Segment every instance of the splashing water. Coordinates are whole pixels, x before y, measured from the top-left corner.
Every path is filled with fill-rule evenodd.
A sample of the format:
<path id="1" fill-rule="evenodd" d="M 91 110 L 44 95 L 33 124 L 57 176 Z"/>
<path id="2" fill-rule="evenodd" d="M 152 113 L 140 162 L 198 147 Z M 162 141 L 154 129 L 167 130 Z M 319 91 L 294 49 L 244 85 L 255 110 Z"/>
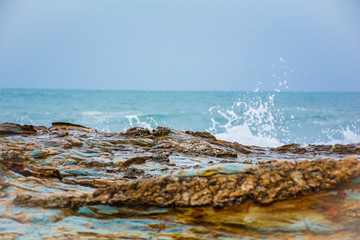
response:
<path id="1" fill-rule="evenodd" d="M 274 92 L 270 92 L 265 95 L 259 92 L 261 86 L 262 87 L 263 83 L 259 82 L 254 92 L 239 98 L 230 108 L 226 109 L 216 106 L 209 109 L 211 116 L 212 127 L 207 130 L 214 133 L 217 138 L 229 141 L 235 141 L 247 145 L 270 146 L 278 146 L 283 143 L 288 132 L 288 127 L 284 125 L 284 120 L 285 118 L 283 113 L 284 109 L 276 108 L 274 101 L 276 95 L 274 94 L 281 92 L 282 88 L 288 89 L 286 77 L 287 78 L 288 73 L 287 72 L 288 66 L 285 65 L 285 60 L 280 57 L 277 61 L 280 65 L 280 69 L 281 74 L 273 74 L 273 76 L 276 80 L 273 84 L 274 88 Z M 272 66 L 274 69 L 275 65 Z"/>
<path id="2" fill-rule="evenodd" d="M 218 105 L 210 108 L 209 110 L 212 126 L 206 130 L 211 132 L 218 138 L 226 141 L 237 142 L 241 144 L 274 147 L 294 142 L 304 145 L 311 144 L 341 144 L 356 143 L 360 142 L 360 122 L 357 120 L 349 121 L 349 118 L 345 120 L 337 118 L 342 113 L 327 113 L 328 116 L 321 116 L 322 120 L 318 120 L 317 109 L 299 109 L 300 113 L 295 111 L 288 107 L 284 108 L 275 105 L 276 93 L 258 93 L 254 92 L 243 96 L 233 103 L 231 107 L 225 108 Z M 329 128 L 323 129 L 318 126 L 332 126 Z M 330 117 L 337 117 L 334 120 Z"/>
<path id="3" fill-rule="evenodd" d="M 274 101 L 275 94 L 269 94 L 264 102 L 260 96 L 256 96 L 250 99 L 252 100 L 239 99 L 228 109 L 224 109 L 219 106 L 213 107 L 209 109 L 211 116 L 212 127 L 207 130 L 211 132 L 218 138 L 227 141 L 238 142 L 247 145 L 276 146 L 281 145 L 281 142 L 277 139 L 278 133 L 278 124 L 282 122 L 281 110 L 275 108 Z M 280 129 L 285 133 L 287 129 Z"/>
<path id="4" fill-rule="evenodd" d="M 318 141 L 317 144 L 342 144 L 355 143 L 359 143 L 360 141 L 360 129 L 357 127 L 360 125 L 359 122 L 355 121 L 349 127 L 348 124 L 345 128 L 341 126 L 340 125 L 338 129 L 331 129 L 323 130 L 322 133 L 326 136 L 328 140 L 326 142 L 322 141 Z"/>
<path id="5" fill-rule="evenodd" d="M 153 117 L 147 117 L 145 121 L 141 121 L 138 116 L 139 115 L 127 115 L 126 117 L 128 120 L 131 128 L 132 127 L 139 127 L 148 128 L 150 131 L 158 126 L 158 124 Z M 126 130 L 126 129 L 127 128 L 123 129 Z M 156 127 L 153 127 L 154 126 Z"/>
<path id="6" fill-rule="evenodd" d="M 252 92 L 150 92 L 116 91 L 65 90 L 0 89 L 0 122 L 12 122 L 23 124 L 50 126 L 52 122 L 61 121 L 74 123 L 94 128 L 99 131 L 114 132 L 123 131 L 130 127 L 138 126 L 153 129 L 160 125 L 179 130 L 208 131 L 215 134 L 217 138 L 248 145 L 273 146 L 290 143 L 311 144 L 343 144 L 360 142 L 360 93 L 294 92 L 281 91 L 287 85 L 283 72 L 279 72 L 274 79 L 275 83 L 273 92 L 262 92 L 263 83 L 258 84 L 256 91 Z"/>

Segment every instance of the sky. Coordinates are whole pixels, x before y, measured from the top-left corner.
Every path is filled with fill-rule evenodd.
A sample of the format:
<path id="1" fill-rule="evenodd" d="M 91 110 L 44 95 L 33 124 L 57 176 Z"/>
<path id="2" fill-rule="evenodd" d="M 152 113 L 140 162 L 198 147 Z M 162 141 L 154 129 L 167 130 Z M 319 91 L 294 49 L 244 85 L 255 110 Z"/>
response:
<path id="1" fill-rule="evenodd" d="M 250 91 L 257 89 L 266 91 L 279 89 L 287 91 L 360 91 L 360 0 L 207 0 L 54 0 L 0 0 L 0 88 L 104 89 L 137 90 Z"/>

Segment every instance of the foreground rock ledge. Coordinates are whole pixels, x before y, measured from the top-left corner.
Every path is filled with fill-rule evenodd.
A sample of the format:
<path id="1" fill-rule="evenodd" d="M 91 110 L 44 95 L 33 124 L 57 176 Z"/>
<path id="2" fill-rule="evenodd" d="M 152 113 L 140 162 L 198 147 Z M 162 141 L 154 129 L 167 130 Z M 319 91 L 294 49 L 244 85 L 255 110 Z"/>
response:
<path id="1" fill-rule="evenodd" d="M 169 176 L 135 181 L 122 184 L 114 184 L 106 188 L 97 190 L 92 194 L 84 194 L 79 196 L 59 195 L 47 198 L 36 198 L 28 194 L 20 195 L 14 200 L 14 204 L 25 206 L 41 206 L 47 208 L 77 208 L 84 205 L 92 205 L 97 204 L 118 206 L 125 205 L 145 205 L 162 207 L 179 206 L 209 206 L 220 207 L 240 205 L 246 201 L 251 200 L 261 204 L 269 204 L 276 201 L 287 199 L 302 195 L 311 194 L 326 189 L 331 189 L 339 183 L 351 180 L 360 175 L 360 163 L 356 157 L 348 157 L 336 161 L 330 158 L 319 160 L 295 162 L 280 162 L 276 164 L 247 169 L 242 173 L 228 175 L 216 174 L 209 177 L 181 177 Z"/>

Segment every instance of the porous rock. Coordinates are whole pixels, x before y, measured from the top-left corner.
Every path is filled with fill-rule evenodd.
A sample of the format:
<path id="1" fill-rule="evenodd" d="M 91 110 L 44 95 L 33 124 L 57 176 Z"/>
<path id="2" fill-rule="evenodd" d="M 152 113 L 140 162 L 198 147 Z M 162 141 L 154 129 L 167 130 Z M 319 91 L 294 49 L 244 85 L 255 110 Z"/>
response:
<path id="1" fill-rule="evenodd" d="M 266 147 L 246 146 L 221 140 L 197 136 L 192 132 L 185 133 L 177 130 L 165 131 L 157 133 L 145 131 L 144 135 L 97 132 L 93 129 L 60 122 L 49 129 L 39 126 L 33 126 L 37 134 L 9 134 L 0 136 L 0 224 L 6 232 L 0 232 L 0 239 L 18 237 L 29 240 L 46 229 L 53 229 L 48 238 L 81 239 L 116 239 L 120 238 L 133 239 L 140 235 L 146 238 L 202 239 L 215 239 L 224 236 L 240 239 L 257 235 L 254 239 L 271 237 L 278 239 L 280 235 L 286 234 L 285 239 L 310 238 L 316 237 L 353 239 L 360 225 L 359 214 L 359 178 L 347 183 L 339 184 L 358 176 L 358 161 L 354 158 L 341 159 L 346 154 L 352 154 L 358 157 L 360 143 L 341 145 L 291 145 L 284 148 L 284 154 Z M 148 223 L 164 220 L 167 225 L 161 231 L 139 227 L 128 223 L 140 217 Z M 103 222 L 113 223 L 119 220 L 128 222 L 120 228 L 121 235 L 115 235 L 111 226 L 111 234 L 105 236 Z M 198 238 L 192 230 L 178 233 L 179 221 L 182 229 L 185 223 L 192 229 L 199 226 L 197 233 L 203 227 L 216 235 L 203 234 Z M 56 216 L 51 219 L 59 222 L 58 228 L 53 228 L 53 223 L 46 216 Z M 141 231 L 133 235 L 124 232 L 132 228 Z M 147 158 L 139 161 L 129 160 L 135 156 Z M 228 235 L 230 231 L 240 231 L 241 235 Z M 102 221 L 98 228 L 93 222 Z M 170 208 L 153 208 L 148 205 Z M 128 163 L 126 167 L 121 166 L 124 161 Z M 62 207 L 76 209 L 53 209 Z M 323 159 L 330 156 L 335 159 Z"/>
<path id="2" fill-rule="evenodd" d="M 104 189 L 98 189 L 93 194 L 76 197 L 70 197 L 65 195 L 52 198 L 39 199 L 28 196 L 19 196 L 13 201 L 17 204 L 28 206 L 59 207 L 79 207 L 87 204 L 120 205 L 149 205 L 162 207 L 177 206 L 204 206 L 208 205 L 219 207 L 239 205 L 248 200 L 254 201 L 260 204 L 267 204 L 301 195 L 314 193 L 324 189 L 329 189 L 341 182 L 348 181 L 360 175 L 360 164 L 356 157 L 349 157 L 337 161 L 329 159 L 295 162 L 282 162 L 272 165 L 267 165 L 248 170 L 244 173 L 228 175 L 218 174 L 207 177 L 177 177 L 169 176 L 135 181 L 123 184 L 115 184 Z"/>
<path id="3" fill-rule="evenodd" d="M 161 136 L 165 136 L 171 133 L 172 132 L 170 128 L 166 127 L 159 126 L 155 129 L 153 129 L 153 135 L 158 137 Z"/>
<path id="4" fill-rule="evenodd" d="M 122 167 L 128 167 L 133 164 L 141 164 L 145 163 L 148 158 L 149 157 L 133 157 L 135 158 L 131 158 L 122 163 Z"/>
<path id="5" fill-rule="evenodd" d="M 135 136 L 139 137 L 143 136 L 147 136 L 151 135 L 151 133 L 149 129 L 140 127 L 130 127 L 132 128 L 128 128 L 125 133 L 126 136 Z"/>
<path id="6" fill-rule="evenodd" d="M 65 122 L 53 122 L 51 127 L 49 129 L 50 131 L 57 132 L 64 135 L 69 135 L 65 132 L 71 130 L 76 130 L 76 131 L 92 133 L 93 132 L 97 132 L 96 130 L 88 127 L 82 126 L 82 125 Z"/>
<path id="7" fill-rule="evenodd" d="M 293 144 L 288 144 L 275 148 L 270 149 L 272 150 L 281 153 L 289 153 L 287 152 L 296 153 L 305 153 L 307 150 L 299 144 L 291 143 Z"/>
<path id="8" fill-rule="evenodd" d="M 6 122 L 4 123 L 0 123 L 0 136 L 15 135 L 19 134 L 26 135 L 37 134 L 37 130 L 31 125 L 21 125 L 13 123 Z"/>
<path id="9" fill-rule="evenodd" d="M 210 133 L 208 132 L 196 132 L 192 135 L 199 137 L 212 141 L 215 141 L 216 139 L 217 138 Z"/>

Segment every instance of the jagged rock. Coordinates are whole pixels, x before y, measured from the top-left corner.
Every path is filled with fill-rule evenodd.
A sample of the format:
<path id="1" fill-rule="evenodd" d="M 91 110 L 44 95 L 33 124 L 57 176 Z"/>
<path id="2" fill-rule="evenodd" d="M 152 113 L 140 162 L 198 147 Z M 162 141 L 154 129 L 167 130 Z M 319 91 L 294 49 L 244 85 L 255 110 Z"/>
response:
<path id="1" fill-rule="evenodd" d="M 300 144 L 291 143 L 293 144 L 288 144 L 275 148 L 271 148 L 271 150 L 281 153 L 288 153 L 288 152 L 300 154 L 307 152 L 306 148 L 303 147 L 302 148 Z"/>
<path id="2" fill-rule="evenodd" d="M 289 153 L 302 154 L 306 153 L 317 154 L 331 154 L 333 153 L 346 155 L 353 154 L 360 154 L 360 143 L 356 144 L 349 144 L 343 145 L 339 144 L 331 145 L 319 145 L 311 144 L 305 147 L 301 147 L 301 146 L 302 145 L 293 143 L 274 148 L 269 149 L 280 153 Z"/>
<path id="3" fill-rule="evenodd" d="M 3 162 L 12 162 L 10 161 L 16 162 L 29 160 L 24 156 L 24 152 L 23 151 L 13 150 L 6 150 L 0 153 L 0 158 L 2 161 Z"/>
<path id="4" fill-rule="evenodd" d="M 9 183 L 5 182 L 0 179 L 0 191 L 11 186 Z M 1 170 L 1 164 L 0 166 L 0 172 Z"/>
<path id="5" fill-rule="evenodd" d="M 0 123 L 0 136 L 15 135 L 20 134 L 24 135 L 28 135 L 37 134 L 37 130 L 31 125 L 21 125 L 13 123 L 6 122 L 4 123 Z"/>
<path id="6" fill-rule="evenodd" d="M 130 167 L 126 168 L 121 171 L 124 173 L 124 178 L 136 179 L 139 175 L 143 175 L 144 174 L 144 170 Z"/>
<path id="7" fill-rule="evenodd" d="M 146 128 L 138 127 L 130 127 L 132 128 L 128 128 L 125 133 L 126 136 L 134 136 L 139 137 L 150 136 L 151 134 L 150 130 Z"/>
<path id="8" fill-rule="evenodd" d="M 82 141 L 76 138 L 72 137 L 65 137 L 64 140 L 70 143 L 70 147 L 81 147 L 85 144 Z"/>
<path id="9" fill-rule="evenodd" d="M 230 238 L 278 238 L 280 233 L 286 238 L 311 238 L 315 235 L 320 238 L 356 238 L 360 224 L 359 215 L 360 178 L 343 184 L 338 184 L 358 176 L 359 143 L 343 145 L 310 145 L 303 147 L 295 144 L 283 147 L 280 151 L 264 147 L 248 146 L 214 139 L 206 134 L 201 137 L 190 131 L 186 133 L 159 127 L 152 132 L 141 129 L 130 130 L 126 133 L 104 133 L 82 126 L 59 122 L 50 128 L 35 126 L 36 134 L 21 134 L 22 126 L 12 125 L 21 130 L 19 134 L 1 135 L 0 140 L 0 214 L 0 238 L 53 238 L 76 239 L 99 238 L 109 239 L 124 238 L 179 238 L 203 239 Z M 346 154 L 352 154 L 356 157 L 339 160 Z M 149 206 L 172 207 L 170 208 L 154 208 Z M 103 234 L 106 229 L 111 229 L 111 233 Z M 318 159 L 307 161 L 312 159 L 315 154 Z M 140 228 L 139 221 L 145 221 Z"/>
<path id="10" fill-rule="evenodd" d="M 242 145 L 236 142 L 229 142 L 221 140 L 216 140 L 214 143 L 214 144 L 226 147 L 232 148 L 239 152 L 244 154 L 248 154 L 253 153 L 253 150 L 252 152 L 251 147 Z"/>
<path id="11" fill-rule="evenodd" d="M 4 161 L 0 162 L 0 167 L 4 169 L 9 171 L 10 170 L 20 174 L 26 177 L 31 176 L 33 176 L 43 178 L 57 178 L 61 180 L 62 178 L 61 174 L 60 174 L 59 170 L 51 168 L 42 168 L 38 169 L 30 170 L 25 169 L 25 165 L 24 163 L 14 162 L 7 162 Z"/>
<path id="12" fill-rule="evenodd" d="M 360 143 L 358 144 L 348 144 L 346 145 L 336 144 L 332 147 L 331 152 L 331 153 L 344 154 L 360 154 Z"/>
<path id="13" fill-rule="evenodd" d="M 158 154 L 151 156 L 151 160 L 155 162 L 164 163 L 169 163 L 169 155 L 171 155 L 167 152 L 160 154 Z"/>
<path id="14" fill-rule="evenodd" d="M 192 135 L 199 137 L 212 141 L 216 141 L 216 137 L 211 134 L 208 132 L 196 132 Z"/>
<path id="15" fill-rule="evenodd" d="M 306 147 L 307 151 L 316 153 L 325 152 L 330 152 L 332 148 L 332 145 L 320 145 L 310 144 Z"/>
<path id="16" fill-rule="evenodd" d="M 247 154 L 253 153 L 253 151 L 248 147 L 240 144 L 236 142 L 233 143 L 229 146 L 231 147 L 240 152 L 240 153 Z"/>
<path id="17" fill-rule="evenodd" d="M 67 122 L 53 122 L 51 127 L 48 129 L 51 131 L 59 132 L 60 131 L 60 134 L 64 134 L 67 135 L 66 133 L 62 132 L 61 131 L 75 130 L 84 132 L 93 133 L 91 132 L 96 132 L 96 130 L 91 128 L 86 127 L 81 125 L 69 123 Z"/>
<path id="18" fill-rule="evenodd" d="M 146 162 L 147 159 L 148 161 L 148 157 L 133 157 L 135 158 L 131 158 L 122 163 L 122 167 L 128 167 L 133 164 L 142 164 Z"/>
<path id="19" fill-rule="evenodd" d="M 324 189 L 329 189 L 340 183 L 360 176 L 360 164 L 356 157 L 349 157 L 337 161 L 330 159 L 296 162 L 280 162 L 270 167 L 264 166 L 248 170 L 244 173 L 229 175 L 211 175 L 211 177 L 177 177 L 169 176 L 136 181 L 123 184 L 115 184 L 107 188 L 96 190 L 92 195 L 83 195 L 79 197 L 57 196 L 53 198 L 40 199 L 29 196 L 19 196 L 14 200 L 15 204 L 30 206 L 55 207 L 59 208 L 68 207 L 79 207 L 86 204 L 120 205 L 149 205 L 165 207 L 174 206 L 201 206 L 208 205 L 219 207 L 239 205 L 248 200 L 252 200 L 262 204 L 267 204 L 301 195 L 314 193 Z"/>
<path id="20" fill-rule="evenodd" d="M 278 160 L 260 160 L 255 163 L 258 165 L 272 164 L 278 162 Z"/>
<path id="21" fill-rule="evenodd" d="M 134 145 L 142 146 L 146 147 L 150 147 L 155 145 L 154 141 L 151 139 L 130 139 L 129 142 Z"/>
<path id="22" fill-rule="evenodd" d="M 163 127 L 159 126 L 155 129 L 153 129 L 153 135 L 159 137 L 159 136 L 163 136 L 167 135 L 171 133 L 171 129 L 167 127 Z"/>
<path id="23" fill-rule="evenodd" d="M 243 163 L 248 164 L 252 164 L 252 160 L 251 159 L 247 159 L 243 161 Z"/>

